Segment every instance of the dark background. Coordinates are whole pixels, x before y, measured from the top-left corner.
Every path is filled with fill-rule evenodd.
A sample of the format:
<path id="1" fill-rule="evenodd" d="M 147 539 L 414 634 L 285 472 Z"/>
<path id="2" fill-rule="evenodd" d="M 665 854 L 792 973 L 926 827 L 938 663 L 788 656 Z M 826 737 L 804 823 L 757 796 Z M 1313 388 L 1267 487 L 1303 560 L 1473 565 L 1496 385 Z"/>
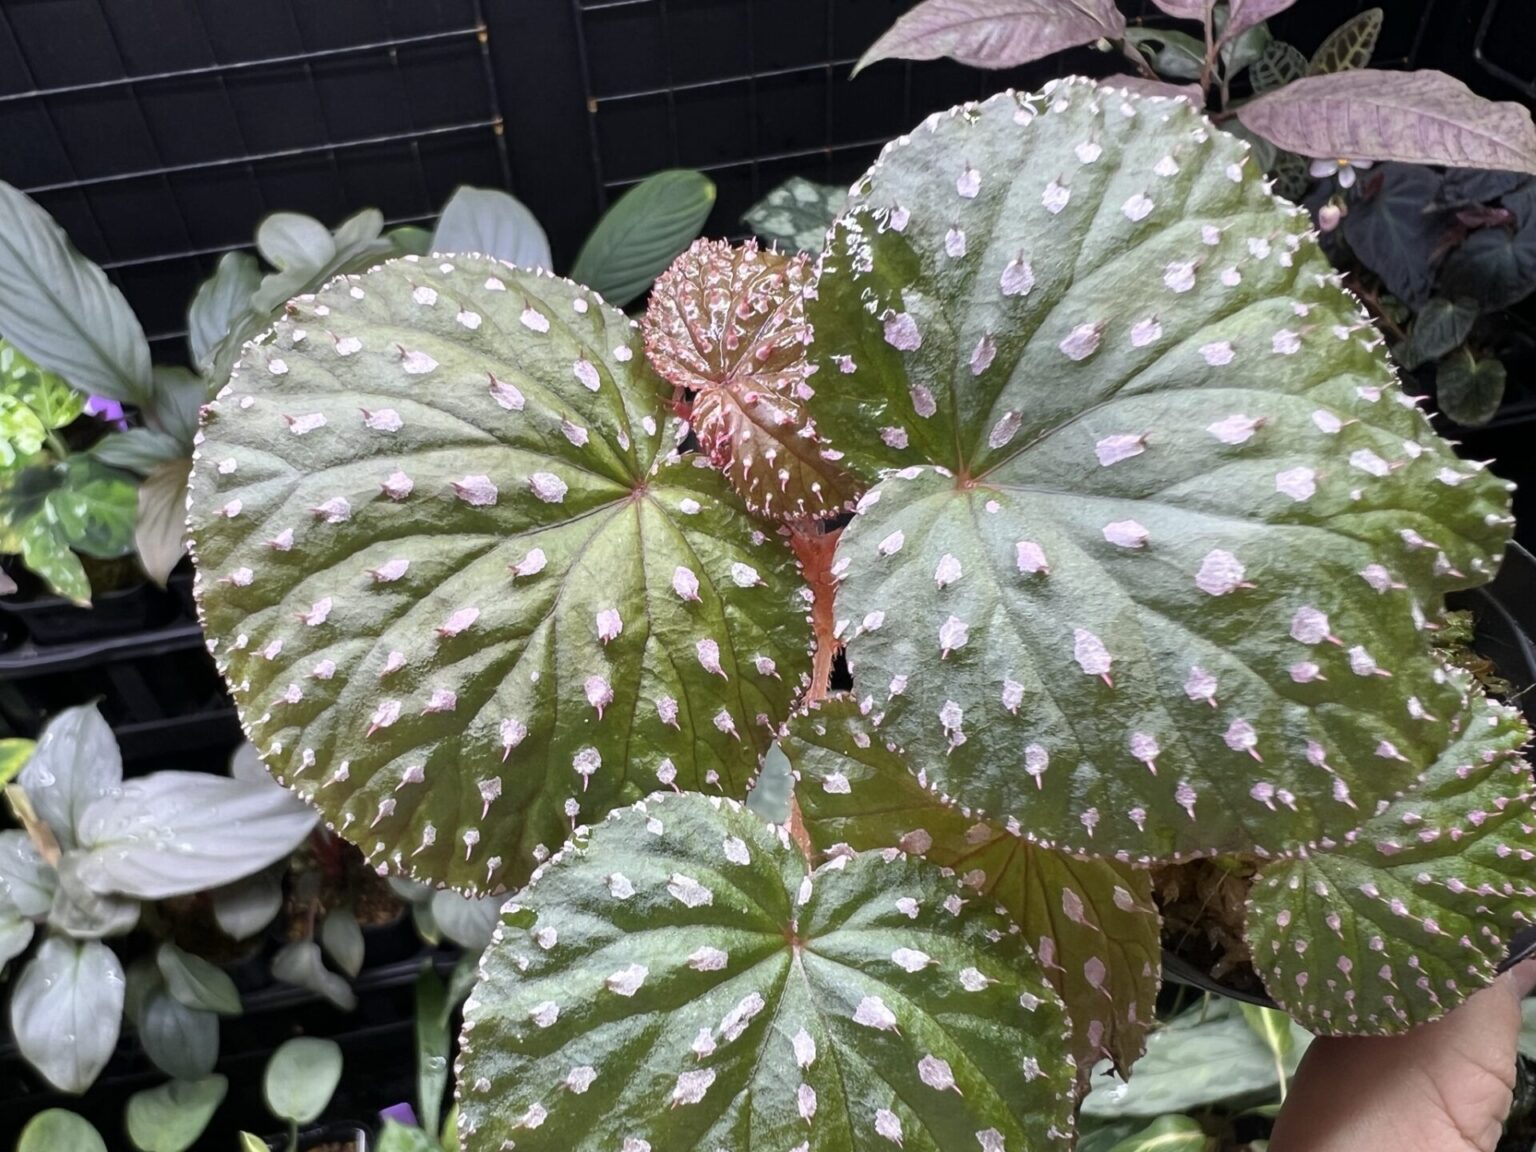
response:
<path id="1" fill-rule="evenodd" d="M 332 225 L 359 208 L 378 206 L 392 224 L 427 221 L 461 182 L 509 188 L 544 221 L 562 269 L 601 210 L 629 184 L 663 167 L 704 168 L 720 186 L 710 233 L 739 233 L 741 211 L 790 174 L 845 184 L 865 168 L 881 144 L 934 110 L 1005 86 L 1034 84 L 1067 70 L 1111 71 L 1114 59 L 1087 49 L 1000 76 L 951 65 L 882 63 L 850 82 L 850 66 L 911 0 L 0 0 L 0 177 L 34 195 L 127 293 L 163 361 L 183 358 L 184 306 L 221 251 L 250 244 L 258 220 L 275 209 L 307 212 Z M 1388 11 L 1378 61 L 1447 70 L 1490 97 L 1529 99 L 1536 90 L 1536 66 L 1520 14 L 1530 0 L 1379 0 Z M 1366 0 L 1304 0 L 1274 23 L 1278 33 L 1308 50 Z M 1157 11 L 1145 0 L 1122 0 L 1132 18 Z"/>

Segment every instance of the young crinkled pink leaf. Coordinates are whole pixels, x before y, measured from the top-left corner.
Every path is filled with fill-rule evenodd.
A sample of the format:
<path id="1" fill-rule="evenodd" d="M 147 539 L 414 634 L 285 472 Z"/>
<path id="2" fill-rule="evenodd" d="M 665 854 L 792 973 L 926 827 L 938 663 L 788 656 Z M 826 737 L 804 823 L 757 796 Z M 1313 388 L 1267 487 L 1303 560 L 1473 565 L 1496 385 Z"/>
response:
<path id="1" fill-rule="evenodd" d="M 676 387 L 702 448 L 755 513 L 778 518 L 825 517 L 845 508 L 859 492 L 836 462 L 840 454 L 821 440 L 803 407 L 811 392 L 806 348 L 812 332 L 805 320 L 803 294 L 809 279 L 808 258 L 761 251 L 752 240 L 737 248 L 724 241 L 699 240 L 655 284 L 644 324 L 647 355 L 659 374 Z"/>
<path id="2" fill-rule="evenodd" d="M 1284 150 L 1309 156 L 1485 168 L 1536 173 L 1536 128 L 1529 110 L 1515 103 L 1486 101 L 1453 77 L 1434 71 L 1397 72 L 1363 69 L 1334 74 L 1305 77 L 1253 100 L 1237 111 L 1242 124 Z"/>
<path id="3" fill-rule="evenodd" d="M 1006 68 L 1040 59 L 1065 49 L 1093 42 L 1101 38 L 1118 39 L 1124 32 L 1126 22 L 1112 0 L 926 0 L 901 17 L 861 58 L 854 73 L 881 59 L 929 60 L 947 56 L 963 64 L 985 68 Z"/>

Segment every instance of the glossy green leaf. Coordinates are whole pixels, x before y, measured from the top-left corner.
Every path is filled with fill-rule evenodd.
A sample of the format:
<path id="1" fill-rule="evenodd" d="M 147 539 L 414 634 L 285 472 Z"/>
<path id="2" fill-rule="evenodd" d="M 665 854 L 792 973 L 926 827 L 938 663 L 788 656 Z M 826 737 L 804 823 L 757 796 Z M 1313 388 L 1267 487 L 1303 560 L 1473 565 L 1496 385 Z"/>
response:
<path id="1" fill-rule="evenodd" d="M 1504 483 L 1460 462 L 1398 387 L 1380 342 L 1314 242 L 1306 213 L 1273 200 L 1239 143 L 1213 129 L 1186 103 L 1149 100 L 1073 80 L 1032 98 L 1008 94 L 940 116 L 891 147 L 861 184 L 826 256 L 809 315 L 825 380 L 807 405 L 824 438 L 877 480 L 837 544 L 838 620 L 858 695 L 878 703 L 882 734 L 933 787 L 996 822 L 1013 818 L 1037 844 L 1133 861 L 1197 853 L 1284 849 L 1352 831 L 1362 808 L 1412 782 L 1446 744 L 1457 695 L 1440 676 L 1419 626 L 1445 590 L 1486 581 L 1509 535 Z"/>
<path id="2" fill-rule="evenodd" d="M 1166 1115 L 1159 1118 L 1144 1129 L 1113 1145 L 1108 1152 L 1205 1152 L 1210 1143 L 1199 1122 L 1190 1117 L 1181 1115 Z"/>
<path id="3" fill-rule="evenodd" d="M 1279 88 L 1307 74 L 1309 59 L 1293 45 L 1279 40 L 1272 40 L 1259 58 L 1250 67 L 1249 76 L 1255 95 Z"/>
<path id="4" fill-rule="evenodd" d="M 1105 1057 L 1126 1072 L 1143 1050 L 1147 1030 L 1153 1021 L 1160 974 L 1160 925 L 1147 873 L 1107 860 L 1076 860 L 1033 845 L 1009 828 L 969 816 L 925 789 L 886 745 L 879 730 L 850 697 L 833 697 L 807 716 L 795 718 L 783 747 L 800 780 L 797 794 L 804 823 L 815 848 L 833 853 L 898 847 L 956 872 L 963 887 L 993 902 L 1021 927 L 1024 938 L 1043 962 L 1045 975 L 1064 1002 L 1073 1026 L 1073 1052 L 1084 1074 Z"/>
<path id="5" fill-rule="evenodd" d="M 514 197 L 504 191 L 463 186 L 457 189 L 443 209 L 428 251 L 440 253 L 479 253 L 528 269 L 551 269 L 552 261 L 548 241 L 542 228 L 530 210 Z"/>
<path id="6" fill-rule="evenodd" d="M 392 1119 L 386 1118 L 378 1139 L 377 1152 L 440 1152 L 439 1147 L 428 1133 L 420 1128 L 404 1125 Z"/>
<path id="7" fill-rule="evenodd" d="M 263 1140 L 251 1133 L 241 1131 L 239 1135 L 240 1148 L 241 1152 L 270 1152 L 270 1148 Z"/>
<path id="8" fill-rule="evenodd" d="M 157 966 L 170 994 L 185 1006 L 227 1016 L 239 1016 L 242 1011 L 241 999 L 233 981 L 225 971 L 206 960 L 166 942 L 156 952 Z"/>
<path id="9" fill-rule="evenodd" d="M 9 1020 L 12 1035 L 23 1057 L 50 1083 L 63 1092 L 83 1093 L 102 1071 L 115 1048 L 121 1025 L 124 990 L 124 973 L 112 950 L 98 941 L 77 942 L 57 935 L 46 938 L 14 981 L 10 996 Z"/>
<path id="10" fill-rule="evenodd" d="M 40 206 L 14 187 L 0 181 L 0 331 L 10 343 L 43 368 L 58 375 L 82 393 L 97 394 L 140 404 L 150 395 L 151 376 L 150 351 L 141 326 L 120 291 L 110 283 L 102 269 L 79 254 L 61 228 Z"/>
<path id="11" fill-rule="evenodd" d="M 7 551 L 20 552 L 28 568 L 45 580 L 56 593 L 82 604 L 89 603 L 90 585 L 74 551 L 106 559 L 131 552 L 138 496 L 132 478 L 81 453 L 65 461 L 0 473 L 0 545 Z"/>
<path id="12" fill-rule="evenodd" d="M 194 1080 L 209 1077 L 217 1062 L 219 1047 L 219 1017 L 215 1013 L 190 1007 L 172 995 L 164 986 L 147 991 L 135 1023 L 144 1052 L 159 1069 L 175 1079 Z"/>
<path id="13" fill-rule="evenodd" d="M 442 981 L 430 962 L 423 965 L 415 986 L 415 1025 L 417 1104 L 421 1126 L 426 1132 L 436 1132 L 441 1124 L 442 1103 L 449 1083 L 453 1041 L 450 1025 L 454 1006 Z"/>
<path id="14" fill-rule="evenodd" d="M 361 970 L 365 954 L 365 943 L 361 928 L 351 908 L 344 906 L 333 909 L 326 914 L 320 929 L 320 943 L 325 953 L 347 976 L 355 978 Z"/>
<path id="15" fill-rule="evenodd" d="M 130 471 L 142 476 L 149 474 L 160 464 L 184 457 L 186 453 L 174 437 L 157 429 L 141 427 L 109 433 L 89 449 L 90 454 L 103 464 Z"/>
<path id="16" fill-rule="evenodd" d="M 188 310 L 188 346 L 192 362 L 205 372 L 210 370 L 218 347 L 235 325 L 252 307 L 252 297 L 263 279 L 257 259 L 246 252 L 229 252 L 221 256 L 214 273 L 198 287 Z"/>
<path id="17" fill-rule="evenodd" d="M 1337 28 L 1324 40 L 1308 64 L 1308 74 L 1315 75 L 1343 72 L 1368 67 L 1384 22 L 1384 11 L 1380 8 L 1370 8 L 1362 11 Z"/>
<path id="18" fill-rule="evenodd" d="M 478 893 L 519 885 L 579 820 L 592 819 L 663 784 L 741 796 L 809 666 L 800 579 L 790 550 L 751 526 L 724 479 L 695 460 L 662 456 L 664 400 L 625 317 L 573 284 L 479 259 L 412 262 L 408 257 L 294 305 L 270 342 L 252 351 L 226 396 L 210 405 L 190 509 L 204 619 L 249 731 L 274 773 L 312 802 L 375 863 Z"/>
<path id="19" fill-rule="evenodd" d="M 847 192 L 845 187 L 821 184 L 797 176 L 791 178 L 768 193 L 745 213 L 742 219 L 763 242 L 786 251 L 816 253 L 820 251 L 831 223 L 847 203 Z"/>
<path id="20" fill-rule="evenodd" d="M 1308 76 L 1237 107 L 1240 120 L 1281 148 L 1307 156 L 1490 168 L 1536 173 L 1536 127 L 1528 109 L 1516 103 L 1486 101 L 1450 75 L 1432 70 L 1390 71 L 1363 68 L 1333 74 Z"/>
<path id="21" fill-rule="evenodd" d="M 812 367 L 805 351 L 813 336 L 804 319 L 804 298 L 812 279 L 807 256 L 790 257 L 760 250 L 753 240 L 737 248 L 724 241 L 701 240 L 693 244 L 656 282 L 642 326 L 647 357 L 658 374 L 675 388 L 702 450 L 725 475 L 752 513 L 774 519 L 824 519 L 841 513 L 858 492 L 837 462 L 838 454 L 823 443 L 803 409 Z"/>
<path id="22" fill-rule="evenodd" d="M 1278 1010 L 1251 1003 L 1243 1002 L 1238 1005 L 1244 1019 L 1255 1034 L 1276 1057 L 1281 1059 L 1290 1054 L 1295 1045 L 1294 1036 L 1288 1016 Z"/>
<path id="23" fill-rule="evenodd" d="M 40 1112 L 30 1120 L 22 1131 L 14 1152 L 107 1152 L 106 1146 L 96 1129 L 84 1118 L 68 1110 L 54 1108 Z"/>
<path id="24" fill-rule="evenodd" d="M 1233 1001 L 1209 997 L 1149 1035 L 1146 1054 L 1138 1062 L 1128 1082 L 1104 1068 L 1094 1074 L 1093 1087 L 1082 1103 L 1082 1116 L 1098 1119 L 1151 1118 L 1188 1111 L 1275 1090 L 1281 1071 L 1291 1077 L 1311 1037 L 1292 1021 L 1293 1047 L 1279 1067 L 1265 1044 L 1249 1027 Z"/>
<path id="25" fill-rule="evenodd" d="M 467 1005 L 460 1083 L 460 1131 L 469 1152 L 494 1150 L 513 1140 L 520 1152 L 656 1148 L 674 1152 L 732 1146 L 847 1152 L 890 1145 L 949 1150 L 1065 1147 L 1071 1128 L 1073 1069 L 1060 1007 L 1015 928 L 931 865 L 894 853 L 840 859 L 811 874 L 786 835 L 731 802 L 667 794 L 614 817 L 548 866 L 507 916 L 483 963 L 486 976 Z"/>
<path id="26" fill-rule="evenodd" d="M 269 1110 L 280 1119 L 303 1125 L 317 1120 L 323 1113 L 339 1083 L 343 1067 L 342 1050 L 333 1040 L 300 1036 L 285 1042 L 272 1054 L 264 1074 L 262 1091 Z"/>
<path id="27" fill-rule="evenodd" d="M 46 442 L 46 433 L 35 413 L 17 398 L 0 393 L 0 469 L 10 469 L 37 453 Z"/>
<path id="28" fill-rule="evenodd" d="M 1031 62 L 1065 49 L 1105 39 L 1120 39 L 1127 26 L 1113 0 L 986 0 L 923 0 L 905 13 L 867 50 L 854 69 L 854 74 L 882 59 L 930 60 L 946 57 L 974 67 L 997 69 Z"/>
<path id="29" fill-rule="evenodd" d="M 630 189 L 608 209 L 585 241 L 570 272 L 573 280 L 590 288 L 620 309 L 644 294 L 653 282 L 698 235 L 715 204 L 716 187 L 704 174 L 690 170 L 669 170 L 655 174 Z"/>
<path id="30" fill-rule="evenodd" d="M 125 1124 L 129 1138 L 140 1152 L 185 1152 L 197 1142 L 228 1091 L 228 1079 L 221 1075 L 214 1075 L 198 1080 L 175 1080 L 156 1088 L 139 1091 L 130 1096 L 126 1107 Z"/>
<path id="31" fill-rule="evenodd" d="M 1130 27 L 1125 30 L 1125 39 L 1141 48 L 1159 75 L 1182 80 L 1198 80 L 1205 68 L 1205 44 L 1187 33 L 1171 29 Z"/>
<path id="32" fill-rule="evenodd" d="M 1512 935 L 1536 918 L 1536 887 L 1532 887 L 1529 861 L 1536 858 L 1532 769 L 1517 754 L 1531 733 L 1513 709 L 1476 696 L 1458 716 L 1461 733 L 1416 786 L 1366 821 L 1357 835 L 1333 847 L 1263 866 L 1250 893 L 1246 934 L 1270 997 L 1314 1032 L 1334 1034 L 1398 1032 L 1436 1018 L 1494 979 Z"/>
<path id="33" fill-rule="evenodd" d="M 1460 349 L 1441 361 L 1436 372 L 1436 400 L 1442 412 L 1453 421 L 1464 426 L 1474 427 L 1487 423 L 1497 414 L 1505 392 L 1506 370 L 1502 362 L 1492 358 L 1476 359 L 1465 349 Z"/>

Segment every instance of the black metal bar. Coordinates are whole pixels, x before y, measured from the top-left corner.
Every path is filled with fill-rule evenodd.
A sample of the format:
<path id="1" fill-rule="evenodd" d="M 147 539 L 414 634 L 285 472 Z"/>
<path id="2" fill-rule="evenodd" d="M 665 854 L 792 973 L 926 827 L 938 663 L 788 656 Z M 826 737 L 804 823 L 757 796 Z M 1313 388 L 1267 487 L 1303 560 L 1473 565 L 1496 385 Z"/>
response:
<path id="1" fill-rule="evenodd" d="M 841 144 L 830 144 L 819 147 L 796 149 L 767 153 L 751 158 L 722 162 L 700 166 L 699 170 L 707 173 L 711 172 L 730 171 L 762 163 L 830 156 L 835 154 L 874 149 L 884 146 L 889 141 L 885 136 Z M 643 176 L 608 181 L 605 186 L 609 189 L 625 188 L 642 182 Z"/>
<path id="2" fill-rule="evenodd" d="M 846 57 L 802 65 L 788 66 L 774 69 L 754 70 L 722 78 L 685 82 L 646 89 L 630 90 L 601 97 L 596 103 L 605 104 L 663 96 L 673 93 L 696 91 L 775 78 L 852 66 L 857 62 L 858 57 Z"/>
<path id="3" fill-rule="evenodd" d="M 481 35 L 484 29 L 482 25 L 467 27 L 286 55 L 114 78 L 77 84 L 34 89 L 0 95 L 0 104 L 62 96 L 121 87 L 210 76 L 227 76 L 237 72 L 299 64 L 331 58 L 391 51 L 404 47 Z"/>
<path id="4" fill-rule="evenodd" d="M 515 194 L 517 189 L 508 148 L 499 90 L 490 47 L 490 34 L 483 10 L 483 0 L 473 0 L 473 9 L 478 26 L 477 37 L 480 48 L 479 54 L 489 96 L 490 113 L 499 126 L 494 129 L 498 158 L 504 184 Z"/>

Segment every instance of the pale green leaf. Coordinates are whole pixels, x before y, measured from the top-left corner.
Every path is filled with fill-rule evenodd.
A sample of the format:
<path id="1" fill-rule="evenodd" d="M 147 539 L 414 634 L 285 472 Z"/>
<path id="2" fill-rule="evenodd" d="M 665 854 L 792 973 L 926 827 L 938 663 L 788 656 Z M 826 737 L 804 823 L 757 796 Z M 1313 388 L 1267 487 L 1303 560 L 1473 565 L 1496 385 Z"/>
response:
<path id="1" fill-rule="evenodd" d="M 1363 808 L 1410 784 L 1448 742 L 1458 693 L 1443 680 L 1419 626 L 1445 591 L 1486 581 L 1509 536 L 1508 493 L 1500 480 L 1462 464 L 1397 387 L 1390 364 L 1312 237 L 1308 215 L 1273 199 L 1240 143 L 1210 127 L 1187 103 L 1141 99 L 1080 80 L 943 114 L 893 146 L 857 187 L 807 307 L 823 381 L 807 406 L 822 435 L 874 483 L 837 544 L 838 620 L 859 696 L 878 703 L 882 734 L 933 787 L 997 822 L 1013 818 L 1038 844 L 1136 862 L 1179 854 L 1288 849 L 1349 833 Z"/>
<path id="2" fill-rule="evenodd" d="M 228 252 L 221 257 L 214 273 L 198 287 L 188 310 L 188 345 L 192 362 L 205 372 L 211 369 L 215 352 L 236 322 L 251 309 L 253 295 L 260 284 L 262 276 L 257 260 L 247 252 Z"/>
<path id="3" fill-rule="evenodd" d="M 29 835 L 21 830 L 0 830 L 0 912 L 13 912 L 26 919 L 44 916 L 51 907 L 56 880 L 53 868 L 43 859 Z"/>
<path id="4" fill-rule="evenodd" d="M 142 1152 L 185 1152 L 196 1143 L 227 1093 L 228 1081 L 223 1075 L 214 1075 L 198 1080 L 174 1080 L 157 1088 L 142 1090 L 129 1097 L 126 1109 L 125 1124 L 130 1140 Z"/>
<path id="5" fill-rule="evenodd" d="M 268 1063 L 263 1080 L 264 1097 L 270 1111 L 279 1118 L 302 1125 L 313 1122 L 322 1115 L 340 1080 L 343 1066 L 342 1050 L 333 1040 L 300 1036 L 285 1042 L 274 1052 Z"/>
<path id="6" fill-rule="evenodd" d="M 457 189 L 444 207 L 428 250 L 437 253 L 477 253 L 528 269 L 551 269 L 552 261 L 548 241 L 542 228 L 530 210 L 514 197 L 504 191 L 463 186 Z"/>
<path id="7" fill-rule="evenodd" d="M 365 953 L 365 943 L 361 928 L 353 911 L 348 905 L 330 910 L 325 916 L 320 928 L 320 942 L 325 953 L 347 976 L 355 978 L 361 970 Z"/>
<path id="8" fill-rule="evenodd" d="M 1463 347 L 1439 362 L 1436 375 L 1436 402 L 1447 417 L 1464 426 L 1475 427 L 1486 423 L 1496 415 L 1503 400 L 1507 373 L 1502 361 L 1492 358 L 1476 359 Z"/>
<path id="9" fill-rule="evenodd" d="M 665 401 L 626 318 L 573 284 L 477 258 L 419 262 L 406 258 L 296 304 L 268 344 L 252 349 L 229 396 L 210 403 L 190 511 L 205 622 L 250 734 L 275 775 L 311 801 L 374 862 L 480 894 L 520 884 L 572 828 L 667 782 L 741 797 L 809 667 L 799 574 L 789 548 L 752 527 L 724 479 L 697 460 L 663 457 Z"/>
<path id="10" fill-rule="evenodd" d="M 170 574 L 185 553 L 185 528 L 187 484 L 192 462 L 184 457 L 157 465 L 140 485 L 138 495 L 139 511 L 135 534 L 135 543 L 142 567 L 152 580 L 163 587 Z"/>
<path id="11" fill-rule="evenodd" d="M 274 978 L 307 990 L 323 998 L 343 1012 L 353 1011 L 357 1006 L 357 996 L 347 980 L 326 967 L 320 946 L 311 939 L 299 939 L 285 944 L 272 959 L 271 971 Z"/>
<path id="12" fill-rule="evenodd" d="M 90 454 L 103 464 L 128 470 L 142 476 L 150 474 L 158 465 L 181 458 L 186 454 L 181 444 L 168 433 L 155 429 L 140 427 L 109 433 L 89 449 Z"/>
<path id="13" fill-rule="evenodd" d="M 317 271 L 329 264 L 336 255 L 337 245 L 329 229 L 316 219 L 299 213 L 277 212 L 266 217 L 259 226 L 256 235 L 256 246 L 262 257 L 278 271 Z"/>
<path id="14" fill-rule="evenodd" d="M 1294 1046 L 1294 1038 L 1288 1017 L 1282 1011 L 1242 1001 L 1239 1005 L 1243 1017 L 1253 1031 L 1276 1057 L 1282 1059 L 1291 1053 Z"/>
<path id="15" fill-rule="evenodd" d="M 430 963 L 425 963 L 418 977 L 415 988 L 415 1027 L 417 1102 L 421 1127 L 428 1132 L 436 1132 L 440 1125 L 443 1099 L 449 1083 L 454 1038 L 450 1027 L 454 1006 L 442 981 Z"/>
<path id="16" fill-rule="evenodd" d="M 208 1011 L 225 1016 L 239 1016 L 242 1011 L 241 999 L 232 979 L 225 971 L 205 959 L 180 949 L 171 942 L 162 943 L 156 954 L 157 965 L 170 994 L 187 1007 Z"/>
<path id="17" fill-rule="evenodd" d="M 135 1022 L 140 1041 L 147 1056 L 162 1071 L 176 1079 L 195 1080 L 207 1077 L 213 1072 L 219 1052 L 219 1017 L 215 1013 L 190 1007 L 172 995 L 165 986 L 147 991 Z"/>
<path id="18" fill-rule="evenodd" d="M 124 973 L 112 950 L 98 941 L 79 942 L 50 935 L 16 977 L 10 995 L 10 1031 L 22 1055 L 52 1086 L 69 1093 L 83 1093 L 95 1080 L 114 1051 L 120 1030 L 124 991 Z"/>
<path id="19" fill-rule="evenodd" d="M 680 1152 L 721 1146 L 790 1149 L 810 1138 L 827 1152 L 893 1146 L 945 1149 L 1066 1147 L 1071 1127 L 1073 1073 L 1060 1006 L 1017 932 L 982 900 L 970 899 L 935 866 L 894 853 L 840 859 L 811 874 L 787 836 L 731 802 L 666 794 L 609 820 L 551 864 L 506 915 L 498 938 L 483 961 L 486 976 L 467 1005 L 460 1085 L 461 1128 L 472 1152 L 516 1144 L 519 1152 L 607 1152 L 624 1144 Z"/>
<path id="20" fill-rule="evenodd" d="M 96 1129 L 84 1118 L 72 1112 L 56 1108 L 40 1112 L 29 1121 L 21 1133 L 14 1152 L 107 1152 L 106 1146 Z"/>
<path id="21" fill-rule="evenodd" d="M 1210 1146 L 1210 1142 L 1198 1121 L 1184 1115 L 1166 1115 L 1159 1118 L 1144 1129 L 1113 1145 L 1108 1152 L 1202 1152 Z"/>
<path id="22" fill-rule="evenodd" d="M 0 788 L 9 783 L 22 769 L 35 751 L 36 742 L 28 739 L 16 737 L 0 738 Z"/>
<path id="23" fill-rule="evenodd" d="M 69 708 L 53 717 L 45 727 L 31 756 L 17 778 L 37 816 L 46 823 L 62 849 L 75 848 L 83 814 L 92 803 L 113 793 L 122 784 L 122 762 L 114 733 L 94 704 Z"/>

